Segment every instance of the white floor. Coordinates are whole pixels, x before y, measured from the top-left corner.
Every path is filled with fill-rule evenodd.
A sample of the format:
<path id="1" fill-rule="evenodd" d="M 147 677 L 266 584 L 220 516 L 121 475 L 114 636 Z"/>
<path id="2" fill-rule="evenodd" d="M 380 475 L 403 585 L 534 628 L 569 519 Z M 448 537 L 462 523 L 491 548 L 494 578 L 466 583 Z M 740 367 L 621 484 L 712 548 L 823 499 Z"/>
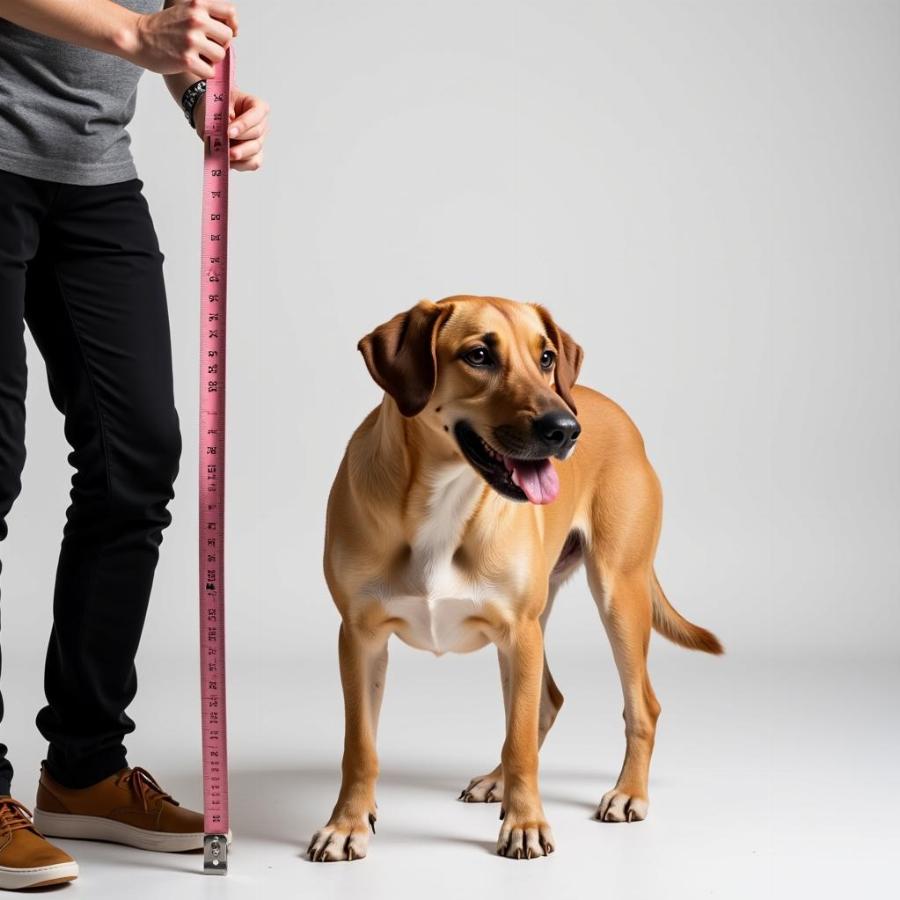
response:
<path id="1" fill-rule="evenodd" d="M 897 850 L 898 665 L 829 660 L 801 661 L 701 657 L 654 641 L 651 670 L 663 707 L 651 781 L 651 809 L 648 821 L 625 826 L 591 821 L 596 802 L 615 779 L 623 748 L 618 685 L 599 634 L 597 657 L 551 661 L 567 701 L 542 758 L 543 799 L 559 848 L 552 858 L 528 862 L 507 861 L 494 856 L 498 807 L 455 802 L 470 777 L 494 765 L 501 740 L 500 701 L 494 662 L 489 653 L 436 660 L 400 647 L 393 651 L 380 739 L 383 774 L 380 781 L 378 830 L 367 859 L 348 864 L 311 864 L 302 855 L 311 832 L 328 818 L 337 787 L 342 717 L 335 662 L 324 647 L 321 658 L 278 669 L 249 659 L 231 661 L 232 824 L 235 836 L 227 878 L 203 876 L 199 856 L 150 854 L 102 844 L 65 842 L 82 864 L 78 882 L 51 892 L 70 898 L 347 898 L 458 898 L 615 896 L 633 898 L 885 896 Z M 166 672 L 172 693 L 148 687 L 133 710 L 142 725 L 130 742 L 132 761 L 147 766 L 184 802 L 199 802 L 193 697 L 173 689 L 183 674 L 173 665 Z M 16 793 L 28 803 L 27 768 L 20 760 Z M 39 753 L 40 745 L 29 738 L 25 752 Z"/>

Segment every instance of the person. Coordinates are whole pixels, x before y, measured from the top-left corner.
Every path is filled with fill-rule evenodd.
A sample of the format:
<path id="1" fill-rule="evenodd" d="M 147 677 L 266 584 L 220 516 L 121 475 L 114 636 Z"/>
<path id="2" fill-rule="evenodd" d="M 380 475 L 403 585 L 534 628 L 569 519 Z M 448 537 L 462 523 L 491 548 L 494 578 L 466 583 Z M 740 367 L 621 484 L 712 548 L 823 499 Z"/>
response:
<path id="1" fill-rule="evenodd" d="M 45 667 L 46 706 L 38 712 L 37 726 L 49 745 L 41 770 L 34 816 L 11 795 L 12 767 L 0 743 L 0 888 L 17 889 L 73 880 L 79 871 L 74 859 L 48 841 L 48 837 L 102 839 L 154 850 L 182 850 L 203 846 L 203 816 L 180 806 L 144 768 L 128 766 L 123 738 L 135 728 L 125 711 L 136 693 L 135 659 L 182 447 L 174 402 L 169 328 L 160 249 L 131 155 L 126 127 L 134 112 L 138 80 L 144 68 L 162 75 L 198 134 L 204 129 L 204 84 L 239 30 L 236 9 L 223 0 L 162 0 L 0 0 L 0 541 L 7 535 L 6 517 L 18 493 L 25 456 L 26 323 L 45 362 L 52 399 L 64 417 L 74 475 L 55 582 L 53 621 Z M 229 129 L 231 166 L 238 171 L 259 169 L 268 125 L 268 105 L 236 89 Z"/>

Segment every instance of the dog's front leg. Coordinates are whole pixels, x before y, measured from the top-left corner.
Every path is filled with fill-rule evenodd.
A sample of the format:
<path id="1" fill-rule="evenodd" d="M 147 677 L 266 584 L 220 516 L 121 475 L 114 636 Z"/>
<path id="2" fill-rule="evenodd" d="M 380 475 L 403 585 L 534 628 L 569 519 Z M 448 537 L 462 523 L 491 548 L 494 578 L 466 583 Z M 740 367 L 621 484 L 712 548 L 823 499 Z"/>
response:
<path id="1" fill-rule="evenodd" d="M 543 812 L 538 785 L 539 719 L 543 670 L 543 635 L 538 619 L 528 619 L 515 624 L 500 649 L 507 656 L 510 677 L 507 731 L 501 757 L 504 785 L 501 817 L 503 821 L 497 845 L 497 853 L 511 858 L 526 859 L 548 855 L 554 850 L 554 839 Z"/>
<path id="2" fill-rule="evenodd" d="M 339 640 L 340 669 L 345 703 L 345 739 L 340 793 L 328 824 L 313 835 L 308 850 L 309 858 L 315 861 L 351 860 L 366 857 L 370 825 L 373 832 L 376 818 L 375 788 L 378 772 L 376 745 L 377 722 L 382 700 L 387 661 L 387 635 L 374 637 L 371 632 L 345 622 L 341 625 Z"/>
<path id="3" fill-rule="evenodd" d="M 538 741 L 539 751 L 563 704 L 564 698 L 552 675 L 545 654 L 543 669 Z M 476 776 L 460 794 L 458 799 L 465 802 L 501 802 L 503 795 L 503 766 L 498 764 L 495 769 L 484 775 Z M 498 647 L 498 654 L 505 716 L 508 717 L 509 705 L 509 686 L 510 680 L 508 660 L 502 649 Z M 558 586 L 551 583 L 549 598 L 540 619 L 543 634 L 553 605 Z"/>

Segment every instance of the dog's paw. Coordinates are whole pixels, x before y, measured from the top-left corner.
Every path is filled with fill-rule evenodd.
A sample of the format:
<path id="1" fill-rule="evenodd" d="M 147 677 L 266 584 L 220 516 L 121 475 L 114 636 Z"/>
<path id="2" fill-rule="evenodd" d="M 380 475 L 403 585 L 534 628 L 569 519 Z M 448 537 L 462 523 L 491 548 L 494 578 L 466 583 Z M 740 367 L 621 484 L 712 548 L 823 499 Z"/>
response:
<path id="1" fill-rule="evenodd" d="M 603 796 L 594 818 L 599 821 L 616 823 L 639 821 L 646 819 L 649 804 L 646 798 L 630 794 L 615 787 Z"/>
<path id="2" fill-rule="evenodd" d="M 349 821 L 341 820 L 327 825 L 314 834 L 307 850 L 307 856 L 311 861 L 318 862 L 351 861 L 364 858 L 367 854 L 370 825 L 374 833 L 374 816 L 370 815 L 368 820 Z"/>
<path id="3" fill-rule="evenodd" d="M 464 802 L 481 803 L 488 803 L 499 802 L 502 798 L 504 789 L 503 784 L 502 771 L 499 767 L 490 773 L 472 779 L 469 784 L 461 793 L 458 799 Z"/>
<path id="4" fill-rule="evenodd" d="M 538 819 L 530 820 L 516 820 L 507 814 L 500 831 L 496 851 L 498 855 L 516 859 L 532 859 L 550 855 L 555 850 L 555 841 L 548 822 Z"/>

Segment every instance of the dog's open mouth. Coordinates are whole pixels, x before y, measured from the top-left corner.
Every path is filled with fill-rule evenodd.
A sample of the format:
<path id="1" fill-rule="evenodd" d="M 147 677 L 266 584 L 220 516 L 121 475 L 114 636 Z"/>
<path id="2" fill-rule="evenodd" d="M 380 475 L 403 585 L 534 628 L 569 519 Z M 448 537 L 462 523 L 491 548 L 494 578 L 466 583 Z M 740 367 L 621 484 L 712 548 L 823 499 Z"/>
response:
<path id="1" fill-rule="evenodd" d="M 560 486 L 557 473 L 549 458 L 533 459 L 522 459 L 502 454 L 484 441 L 471 426 L 464 422 L 458 422 L 453 431 L 464 456 L 494 490 L 510 499 L 537 504 L 548 504 L 557 498 Z"/>

